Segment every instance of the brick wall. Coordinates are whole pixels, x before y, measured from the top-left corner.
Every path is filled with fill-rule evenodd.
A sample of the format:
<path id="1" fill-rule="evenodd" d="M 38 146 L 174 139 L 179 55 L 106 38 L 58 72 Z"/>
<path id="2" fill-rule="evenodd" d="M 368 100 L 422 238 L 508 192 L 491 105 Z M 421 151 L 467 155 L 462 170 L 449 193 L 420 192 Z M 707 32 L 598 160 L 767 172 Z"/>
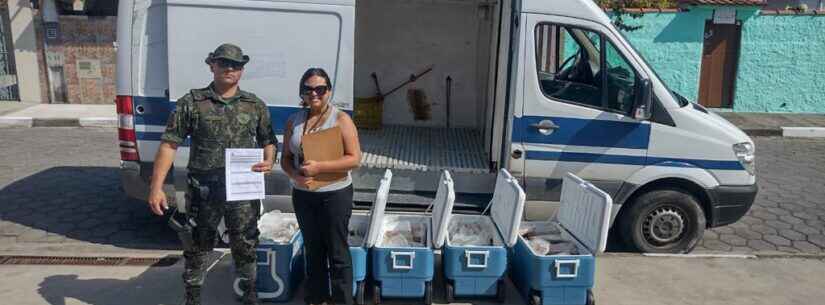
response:
<path id="1" fill-rule="evenodd" d="M 116 17 L 60 16 L 60 45 L 51 50 L 63 53 L 64 61 L 63 72 L 66 85 L 66 99 L 68 103 L 77 104 L 112 104 L 115 97 L 115 75 L 116 53 L 113 44 L 116 38 Z M 100 77 L 82 78 L 78 72 L 78 60 L 91 60 L 99 62 L 100 72 Z"/>

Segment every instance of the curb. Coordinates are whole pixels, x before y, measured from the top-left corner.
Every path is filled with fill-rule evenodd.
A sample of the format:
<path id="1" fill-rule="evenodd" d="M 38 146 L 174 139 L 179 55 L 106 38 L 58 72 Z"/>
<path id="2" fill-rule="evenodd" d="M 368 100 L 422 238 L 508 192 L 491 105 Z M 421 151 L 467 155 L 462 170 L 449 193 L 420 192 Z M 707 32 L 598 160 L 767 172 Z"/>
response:
<path id="1" fill-rule="evenodd" d="M 768 128 L 760 129 L 756 128 L 758 129 L 742 129 L 748 136 L 757 137 L 779 137 L 783 136 L 782 131 L 781 129 L 772 129 Z"/>
<path id="2" fill-rule="evenodd" d="M 0 117 L 0 126 L 7 127 L 33 127 L 33 119 L 30 117 Z"/>
<path id="3" fill-rule="evenodd" d="M 825 127 L 786 127 L 782 126 L 777 128 L 764 128 L 742 129 L 748 136 L 755 137 L 781 137 L 804 138 L 825 138 Z"/>
<path id="4" fill-rule="evenodd" d="M 110 128 L 118 128 L 118 122 L 117 118 L 105 117 L 71 118 L 43 118 L 21 117 L 0 117 L 0 127 L 23 127 L 27 128 L 36 127 L 87 127 Z"/>
<path id="5" fill-rule="evenodd" d="M 825 138 L 825 127 L 781 127 L 782 135 L 784 137 L 789 137 L 812 138 Z"/>

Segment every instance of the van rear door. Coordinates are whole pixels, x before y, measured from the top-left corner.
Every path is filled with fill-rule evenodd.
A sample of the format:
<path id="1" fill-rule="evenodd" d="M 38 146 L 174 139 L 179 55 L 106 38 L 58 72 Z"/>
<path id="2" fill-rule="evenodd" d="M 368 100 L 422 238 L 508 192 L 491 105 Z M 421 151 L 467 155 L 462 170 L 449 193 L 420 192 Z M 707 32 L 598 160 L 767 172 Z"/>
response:
<path id="1" fill-rule="evenodd" d="M 171 98 L 176 99 L 187 93 L 189 89 L 205 87 L 211 80 L 212 76 L 204 62 L 205 57 L 220 44 L 226 42 L 239 45 L 251 58 L 245 69 L 241 84 L 242 89 L 253 92 L 269 105 L 276 133 L 282 136 L 285 119 L 299 108 L 298 82 L 304 71 L 311 67 L 319 67 L 325 69 L 332 79 L 334 88 L 332 102 L 341 109 L 352 109 L 353 76 L 354 0 L 293 0 L 289 1 L 167 0 L 168 10 L 168 27 L 169 89 Z"/>

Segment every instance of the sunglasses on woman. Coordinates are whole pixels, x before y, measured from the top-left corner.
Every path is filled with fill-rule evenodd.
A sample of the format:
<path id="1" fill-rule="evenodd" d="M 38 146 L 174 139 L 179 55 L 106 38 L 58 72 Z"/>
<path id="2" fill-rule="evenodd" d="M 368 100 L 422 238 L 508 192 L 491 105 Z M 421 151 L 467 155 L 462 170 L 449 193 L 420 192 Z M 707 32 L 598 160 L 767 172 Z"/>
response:
<path id="1" fill-rule="evenodd" d="M 324 85 L 317 86 L 315 87 L 311 87 L 306 85 L 302 85 L 301 90 L 304 95 L 310 95 L 313 91 L 316 95 L 320 96 L 325 94 L 328 90 L 328 86 Z"/>

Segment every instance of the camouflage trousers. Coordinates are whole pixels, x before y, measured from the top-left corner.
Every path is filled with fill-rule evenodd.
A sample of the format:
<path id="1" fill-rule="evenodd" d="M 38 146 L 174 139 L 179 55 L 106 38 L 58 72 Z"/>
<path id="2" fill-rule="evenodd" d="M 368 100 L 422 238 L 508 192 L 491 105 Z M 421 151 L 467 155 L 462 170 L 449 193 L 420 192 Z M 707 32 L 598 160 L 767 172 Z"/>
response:
<path id="1" fill-rule="evenodd" d="M 184 248 L 185 268 L 182 276 L 186 292 L 186 304 L 200 304 L 200 291 L 206 276 L 206 256 L 214 247 L 219 239 L 217 228 L 222 218 L 224 219 L 234 262 L 236 276 L 240 281 L 239 285 L 244 294 L 242 300 L 244 304 L 257 304 L 257 294 L 255 290 L 256 271 L 256 254 L 255 249 L 258 244 L 259 232 L 257 228 L 257 220 L 261 214 L 259 201 L 226 201 L 224 173 L 220 170 L 220 174 L 200 175 L 190 174 L 188 178 L 188 187 L 187 198 L 189 205 L 187 216 L 190 224 L 194 223 L 190 244 L 184 241 Z"/>

